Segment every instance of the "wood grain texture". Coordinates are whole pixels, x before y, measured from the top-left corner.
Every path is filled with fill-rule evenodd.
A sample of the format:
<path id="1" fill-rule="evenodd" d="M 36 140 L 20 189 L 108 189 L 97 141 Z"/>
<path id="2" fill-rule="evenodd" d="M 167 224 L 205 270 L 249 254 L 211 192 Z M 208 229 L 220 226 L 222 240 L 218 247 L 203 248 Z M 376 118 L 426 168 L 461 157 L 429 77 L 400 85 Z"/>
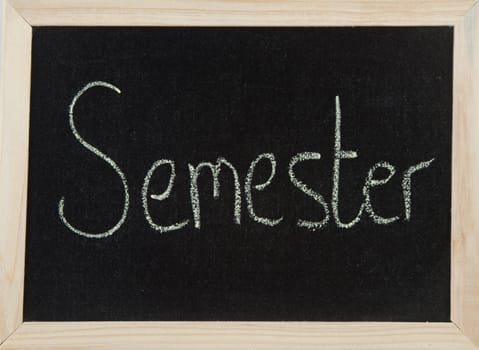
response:
<path id="1" fill-rule="evenodd" d="M 249 349 L 288 348 L 308 349 L 474 349 L 473 345 L 463 336 L 462 332 L 479 345 L 479 214 L 479 92 L 479 7 L 474 0 L 399 1 L 395 0 L 277 1 L 244 1 L 194 0 L 176 1 L 154 0 L 9 0 L 11 5 L 5 4 L 0 97 L 0 343 L 21 324 L 22 314 L 28 130 L 28 110 L 31 27 L 19 17 L 16 11 L 31 25 L 308 25 L 410 25 L 455 24 L 454 137 L 452 239 L 452 319 L 461 330 L 450 324 L 344 323 L 64 323 L 25 323 L 0 348 L 5 349 L 204 349 L 208 348 Z"/>
<path id="2" fill-rule="evenodd" d="M 452 237 L 452 288 L 451 317 L 461 330 L 479 346 L 479 6 L 477 3 L 455 28 L 455 38 L 454 103 L 453 142 Z"/>
<path id="3" fill-rule="evenodd" d="M 428 1 L 406 0 L 292 0 L 257 1 L 249 0 L 226 1 L 218 0 L 184 0 L 180 1 L 170 0 L 9 0 L 24 18 L 32 25 L 187 25 L 248 26 L 259 25 L 279 26 L 348 25 L 376 25 L 453 24 L 464 15 L 476 0 L 440 0 Z"/>
<path id="4" fill-rule="evenodd" d="M 5 4 L 3 22 L 4 20 L 0 96 L 0 269 L 0 343 L 18 327 L 22 320 L 23 289 L 27 182 L 28 144 L 29 96 L 30 86 L 31 28 L 15 11 L 10 5 Z"/>
<path id="5" fill-rule="evenodd" d="M 0 350 L 41 349 L 55 350 L 72 349 L 230 349 L 301 349 L 356 350 L 363 349 L 373 350 L 377 349 L 412 350 L 432 349 L 439 350 L 472 350 L 476 347 L 451 323 L 332 323 L 298 322 L 279 323 L 267 322 L 164 322 L 143 322 L 139 323 L 125 322 L 117 323 L 85 322 L 83 323 L 24 323 L 14 335 L 4 345 Z"/>

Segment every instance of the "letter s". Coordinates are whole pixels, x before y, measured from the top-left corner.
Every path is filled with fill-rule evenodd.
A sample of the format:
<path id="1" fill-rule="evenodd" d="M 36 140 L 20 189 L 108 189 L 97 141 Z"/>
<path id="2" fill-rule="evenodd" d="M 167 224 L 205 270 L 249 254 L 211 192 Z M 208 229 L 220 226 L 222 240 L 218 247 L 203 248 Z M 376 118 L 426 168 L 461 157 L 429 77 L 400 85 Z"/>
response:
<path id="1" fill-rule="evenodd" d="M 72 133 L 81 145 L 98 157 L 102 159 L 112 167 L 121 179 L 123 185 L 125 198 L 122 216 L 115 226 L 104 232 L 100 233 L 89 233 L 76 228 L 71 225 L 65 217 L 64 212 L 64 197 L 61 198 L 58 205 L 58 212 L 61 220 L 70 230 L 83 237 L 101 239 L 113 235 L 121 226 L 124 222 L 127 215 L 129 204 L 129 198 L 128 187 L 125 175 L 124 174 L 113 160 L 83 139 L 78 132 L 74 124 L 74 108 L 79 98 L 88 90 L 94 87 L 104 87 L 113 90 L 119 94 L 121 94 L 120 89 L 113 85 L 102 81 L 95 81 L 87 84 L 75 95 L 69 107 L 69 122 Z"/>
<path id="2" fill-rule="evenodd" d="M 290 159 L 289 168 L 288 172 L 290 177 L 290 181 L 300 190 L 307 195 L 311 197 L 323 207 L 324 214 L 324 218 L 318 222 L 300 219 L 297 222 L 297 226 L 301 227 L 305 227 L 312 231 L 319 230 L 327 224 L 329 220 L 329 208 L 322 195 L 312 189 L 296 177 L 294 170 L 295 165 L 300 162 L 311 160 L 319 160 L 321 157 L 320 153 L 314 152 L 302 152 L 304 153 L 299 153 Z"/>

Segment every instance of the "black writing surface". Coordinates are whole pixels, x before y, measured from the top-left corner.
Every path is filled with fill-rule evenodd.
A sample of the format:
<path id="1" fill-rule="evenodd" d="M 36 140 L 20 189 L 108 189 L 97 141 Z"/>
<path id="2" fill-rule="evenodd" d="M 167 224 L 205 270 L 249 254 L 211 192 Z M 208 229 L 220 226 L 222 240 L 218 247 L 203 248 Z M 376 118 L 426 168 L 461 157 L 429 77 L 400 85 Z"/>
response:
<path id="1" fill-rule="evenodd" d="M 453 29 L 448 27 L 318 28 L 101 28 L 39 27 L 33 29 L 29 176 L 24 317 L 26 321 L 81 320 L 280 320 L 369 321 L 449 321 L 452 81 Z"/>

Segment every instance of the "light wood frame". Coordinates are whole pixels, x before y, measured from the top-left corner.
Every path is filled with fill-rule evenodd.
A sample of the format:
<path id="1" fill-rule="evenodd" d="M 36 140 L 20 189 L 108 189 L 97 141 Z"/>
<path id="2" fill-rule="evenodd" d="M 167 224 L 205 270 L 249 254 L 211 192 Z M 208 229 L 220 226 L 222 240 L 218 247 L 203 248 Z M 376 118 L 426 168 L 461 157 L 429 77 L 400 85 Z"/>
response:
<path id="1" fill-rule="evenodd" d="M 0 98 L 0 345 L 0 350 L 23 349 L 207 349 L 213 348 L 244 349 L 288 348 L 301 349 L 443 349 L 452 350 L 479 349 L 479 3 L 474 0 L 263 0 L 16 0 L 4 0 Z M 101 25 L 156 26 L 175 25 L 256 26 L 447 25 L 454 26 L 453 144 L 451 300 L 451 323 L 293 322 L 22 322 L 26 211 L 31 43 L 32 25 Z"/>

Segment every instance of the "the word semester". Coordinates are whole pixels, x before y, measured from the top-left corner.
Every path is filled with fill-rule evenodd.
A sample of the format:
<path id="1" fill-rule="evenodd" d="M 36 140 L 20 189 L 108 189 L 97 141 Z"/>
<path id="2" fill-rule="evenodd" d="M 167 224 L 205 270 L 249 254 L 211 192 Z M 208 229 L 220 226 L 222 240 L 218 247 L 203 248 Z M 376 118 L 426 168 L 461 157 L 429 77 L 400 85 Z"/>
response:
<path id="1" fill-rule="evenodd" d="M 307 161 L 316 161 L 321 158 L 321 154 L 317 152 L 303 152 L 295 155 L 289 160 L 288 171 L 289 179 L 294 186 L 317 202 L 321 208 L 320 213 L 321 220 L 315 221 L 299 218 L 296 225 L 312 231 L 318 230 L 327 225 L 331 218 L 331 211 L 335 225 L 340 228 L 351 228 L 360 221 L 362 217 L 366 215 L 370 217 L 375 224 L 386 225 L 399 220 L 400 216 L 388 217 L 382 217 L 376 213 L 372 204 L 370 193 L 372 189 L 382 186 L 389 182 L 396 172 L 395 167 L 390 163 L 383 161 L 374 164 L 369 170 L 365 178 L 362 191 L 363 195 L 363 201 L 355 218 L 349 222 L 343 222 L 340 217 L 339 210 L 339 198 L 340 168 L 342 160 L 358 158 L 358 152 L 341 149 L 341 112 L 339 95 L 335 99 L 336 113 L 334 148 L 333 179 L 330 207 L 323 196 L 298 178 L 295 173 L 295 166 L 299 163 Z M 190 179 L 190 194 L 193 220 L 193 224 L 196 229 L 201 229 L 201 206 L 198 188 L 198 178 L 203 169 L 209 169 L 212 175 L 213 185 L 213 197 L 218 198 L 220 194 L 219 174 L 223 170 L 231 171 L 234 181 L 234 208 L 233 219 L 235 224 L 241 225 L 242 197 L 243 188 L 247 211 L 251 219 L 260 224 L 270 226 L 278 225 L 284 217 L 272 218 L 262 217 L 256 214 L 252 196 L 253 191 L 263 191 L 271 184 L 275 176 L 277 164 L 273 153 L 264 153 L 257 156 L 250 165 L 243 184 L 234 166 L 224 158 L 219 157 L 214 164 L 210 162 L 202 162 L 196 165 L 188 164 Z M 122 181 L 124 193 L 124 203 L 121 217 L 115 225 L 106 231 L 97 233 L 85 231 L 75 227 L 67 220 L 64 213 L 65 199 L 61 198 L 58 205 L 59 217 L 66 227 L 78 235 L 89 238 L 104 238 L 112 235 L 120 228 L 127 218 L 129 206 L 129 191 L 126 176 L 114 160 L 83 139 L 76 129 L 74 122 L 74 109 L 80 98 L 86 91 L 95 87 L 108 88 L 121 95 L 120 89 L 108 82 L 96 81 L 85 85 L 74 97 L 69 107 L 69 122 L 71 130 L 74 136 L 82 146 L 110 165 Z M 154 162 L 145 176 L 141 194 L 144 213 L 146 219 L 153 230 L 160 232 L 167 232 L 179 230 L 190 224 L 190 220 L 186 219 L 165 225 L 161 225 L 153 219 L 149 209 L 148 200 L 164 201 L 168 199 L 173 189 L 176 173 L 174 160 L 162 159 Z M 402 188 L 404 204 L 404 220 L 409 221 L 411 217 L 411 199 L 412 175 L 417 172 L 430 166 L 435 158 L 413 165 L 404 171 L 402 175 Z M 169 182 L 163 193 L 148 195 L 150 182 L 157 169 L 164 166 L 169 168 L 170 172 Z M 271 171 L 268 179 L 262 183 L 254 183 L 255 168 L 259 162 L 269 162 Z M 378 178 L 374 175 L 378 169 L 386 170 L 388 174 L 385 178 Z"/>

